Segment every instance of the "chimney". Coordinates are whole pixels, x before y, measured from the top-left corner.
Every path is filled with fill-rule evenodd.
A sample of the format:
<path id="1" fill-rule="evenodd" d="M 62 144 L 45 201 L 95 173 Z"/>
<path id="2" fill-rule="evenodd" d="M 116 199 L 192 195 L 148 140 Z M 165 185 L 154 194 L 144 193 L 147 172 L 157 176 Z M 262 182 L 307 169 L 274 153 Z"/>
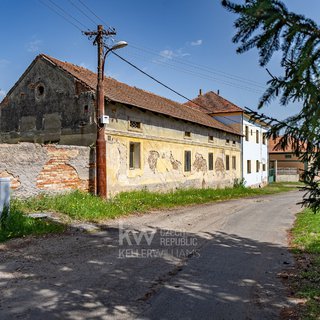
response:
<path id="1" fill-rule="evenodd" d="M 199 96 L 203 95 L 202 94 L 202 89 L 199 89 Z"/>
<path id="2" fill-rule="evenodd" d="M 218 96 L 220 94 L 220 90 L 218 88 L 217 93 Z"/>

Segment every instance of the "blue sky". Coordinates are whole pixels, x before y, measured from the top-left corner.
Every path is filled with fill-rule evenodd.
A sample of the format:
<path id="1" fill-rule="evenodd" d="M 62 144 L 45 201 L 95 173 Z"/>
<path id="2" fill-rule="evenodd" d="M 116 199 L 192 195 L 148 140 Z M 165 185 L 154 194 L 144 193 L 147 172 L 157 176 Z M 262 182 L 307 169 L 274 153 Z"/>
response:
<path id="1" fill-rule="evenodd" d="M 140 0 L 134 1 L 122 0 L 0 0 L 0 11 L 1 48 L 0 53 L 0 100 L 18 79 L 38 53 L 45 53 L 62 60 L 83 66 L 96 71 L 96 49 L 79 30 L 51 10 L 47 6 L 59 11 L 54 2 L 78 20 L 73 22 L 82 30 L 86 28 L 95 29 L 97 24 L 102 22 L 90 13 L 80 2 L 84 3 L 103 21 L 117 30 L 116 40 L 127 40 L 129 46 L 117 52 L 150 74 L 189 98 L 195 97 L 201 88 L 203 92 L 220 90 L 220 94 L 241 107 L 249 107 L 255 109 L 268 77 L 266 71 L 258 66 L 258 56 L 255 50 L 241 55 L 235 54 L 236 47 L 231 40 L 234 33 L 233 24 L 236 17 L 221 7 L 220 0 Z M 157 84 L 111 54 L 106 61 L 106 74 L 126 83 L 181 102 L 186 101 Z M 289 9 L 304 14 L 318 22 L 320 9 L 320 0 L 286 0 Z M 296 112 L 300 106 L 282 107 L 275 101 L 262 112 L 281 119 Z M 274 74 L 279 74 L 279 56 L 275 56 L 269 67 Z M 83 15 L 72 3 L 83 10 L 91 19 Z"/>

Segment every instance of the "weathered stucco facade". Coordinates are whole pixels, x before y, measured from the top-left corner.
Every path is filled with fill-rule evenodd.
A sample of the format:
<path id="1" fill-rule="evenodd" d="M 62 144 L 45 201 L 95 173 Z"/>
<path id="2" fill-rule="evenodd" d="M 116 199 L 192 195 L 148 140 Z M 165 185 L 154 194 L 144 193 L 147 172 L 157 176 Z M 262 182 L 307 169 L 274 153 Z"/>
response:
<path id="1" fill-rule="evenodd" d="M 108 78 L 106 97 L 105 114 L 109 116 L 110 122 L 106 126 L 107 160 L 107 186 L 109 196 L 119 192 L 145 188 L 149 190 L 165 191 L 189 187 L 199 188 L 232 186 L 235 179 L 241 178 L 241 139 L 239 133 L 202 112 Z M 2 144 L 0 175 L 6 172 L 21 184 L 15 191 L 20 194 L 27 189 L 35 192 L 79 188 L 85 190 L 89 190 L 89 181 L 93 181 L 92 156 L 88 156 L 88 147 L 82 150 L 73 151 L 67 145 L 94 146 L 96 136 L 95 107 L 95 87 L 96 75 L 90 71 L 40 54 L 33 62 L 0 105 L 0 142 L 10 144 Z M 85 152 L 87 156 L 81 156 L 81 170 L 70 163 L 73 152 Z M 16 168 L 21 168 L 20 163 L 34 163 L 34 172 L 31 177 Z M 12 148 L 17 148 L 18 158 L 12 164 L 6 154 Z M 54 143 L 61 146 L 41 146 L 33 143 L 29 151 L 21 142 L 48 144 Z M 63 148 L 69 151 L 63 160 Z M 60 153 L 59 160 L 54 155 Z M 24 156 L 29 160 L 24 162 Z"/>
<path id="2" fill-rule="evenodd" d="M 48 193 L 63 192 L 76 189 L 86 191 L 92 189 L 94 182 L 94 168 L 91 166 L 94 159 L 93 151 L 90 147 L 76 146 L 44 145 L 29 143 L 20 143 L 18 144 L 0 144 L 0 178 L 9 177 L 11 181 L 11 187 L 15 196 L 22 197 L 26 197 L 39 194 L 44 192 Z"/>
<path id="3" fill-rule="evenodd" d="M 106 111 L 110 116 L 110 123 L 106 128 L 107 152 L 107 164 L 108 186 L 109 192 L 114 193 L 124 190 L 132 190 L 138 187 L 161 191 L 189 187 L 199 188 L 232 186 L 235 179 L 241 177 L 240 156 L 240 137 L 213 129 L 189 123 L 142 111 L 136 108 L 127 108 L 121 104 L 107 105 Z M 136 168 L 130 168 L 130 143 L 140 144 L 140 166 Z M 189 172 L 185 170 L 185 151 L 191 151 L 191 167 Z M 140 129 L 130 129 L 130 120 L 140 123 Z M 209 156 L 214 162 L 209 168 Z M 190 136 L 186 137 L 185 132 L 190 132 Z"/>

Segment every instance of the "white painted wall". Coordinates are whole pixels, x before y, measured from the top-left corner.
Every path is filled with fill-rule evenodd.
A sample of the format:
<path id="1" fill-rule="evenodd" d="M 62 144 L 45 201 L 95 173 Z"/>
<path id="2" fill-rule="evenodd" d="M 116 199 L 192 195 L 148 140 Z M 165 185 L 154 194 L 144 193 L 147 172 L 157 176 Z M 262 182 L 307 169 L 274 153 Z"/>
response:
<path id="1" fill-rule="evenodd" d="M 265 138 L 265 144 L 263 144 L 263 135 L 267 130 L 262 126 L 257 123 L 253 123 L 249 121 L 245 116 L 243 122 L 243 176 L 245 180 L 247 186 L 257 186 L 266 184 L 268 181 L 268 142 Z M 247 166 L 247 161 L 251 159 L 251 173 L 248 173 Z M 249 133 L 248 137 L 250 141 L 246 141 L 246 126 L 248 127 Z M 259 143 L 256 142 L 256 133 L 257 129 L 259 136 Z M 256 161 L 260 162 L 258 173 L 256 167 Z M 263 171 L 263 164 L 265 164 L 265 171 Z"/>

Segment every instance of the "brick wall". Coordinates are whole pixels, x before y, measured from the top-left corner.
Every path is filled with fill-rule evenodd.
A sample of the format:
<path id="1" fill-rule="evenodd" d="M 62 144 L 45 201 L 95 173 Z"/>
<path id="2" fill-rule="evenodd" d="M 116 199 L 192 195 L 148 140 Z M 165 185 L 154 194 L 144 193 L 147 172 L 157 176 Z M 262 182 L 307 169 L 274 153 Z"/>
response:
<path id="1" fill-rule="evenodd" d="M 94 174 L 94 152 L 89 147 L 54 145 L 44 145 L 29 143 L 22 143 L 18 144 L 0 144 L 0 177 L 11 177 L 11 187 L 13 191 L 13 195 L 19 197 L 26 197 L 42 193 L 62 192 L 77 189 L 87 191 L 93 188 Z"/>

